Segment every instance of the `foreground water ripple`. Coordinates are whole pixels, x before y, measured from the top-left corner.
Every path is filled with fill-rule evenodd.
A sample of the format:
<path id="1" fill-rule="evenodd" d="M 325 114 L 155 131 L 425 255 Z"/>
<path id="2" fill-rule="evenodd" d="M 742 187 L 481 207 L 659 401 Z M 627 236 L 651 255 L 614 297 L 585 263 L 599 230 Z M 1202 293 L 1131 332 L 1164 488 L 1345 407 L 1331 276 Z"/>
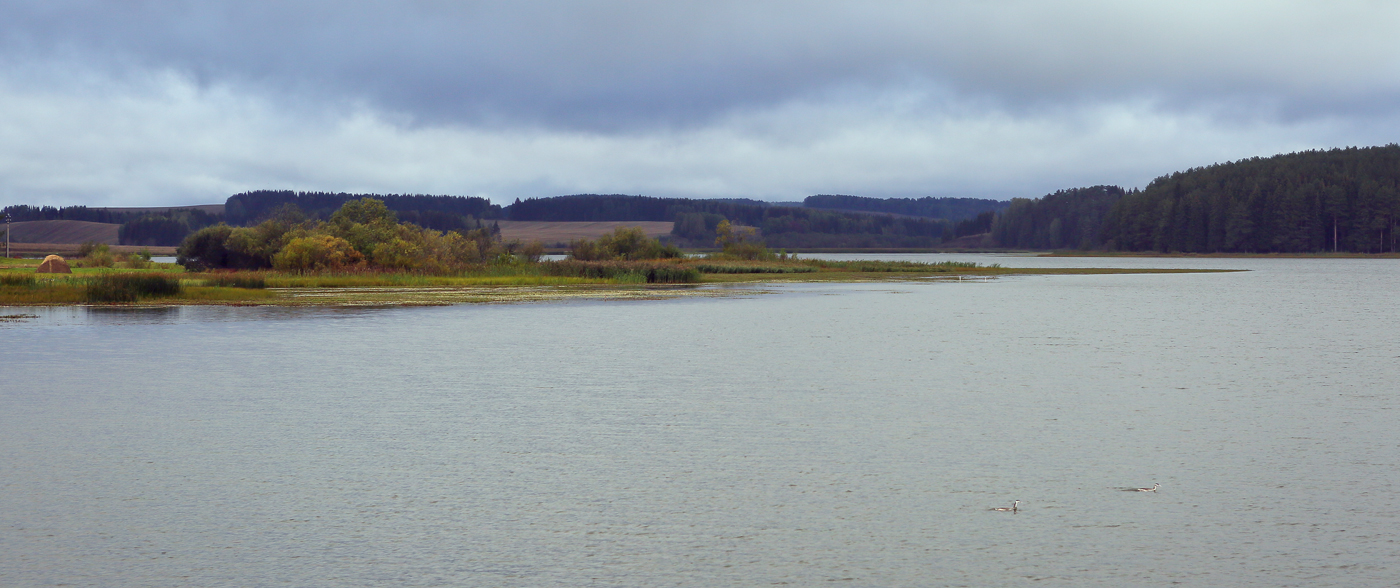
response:
<path id="1" fill-rule="evenodd" d="M 1015 277 L 985 283 L 790 284 L 762 297 L 377 309 L 185 308 L 133 310 L 19 309 L 38 318 L 0 324 L 0 584 L 104 586 L 314 585 L 497 586 L 687 585 L 1008 586 L 1012 585 L 1389 586 L 1397 575 L 1397 403 L 1400 262 L 1392 260 L 1062 260 L 993 258 L 1004 265 L 1228 267 L 1245 273 Z M 1157 482 L 1156 494 L 1120 491 Z M 1021 499 L 1016 514 L 989 510 Z"/>

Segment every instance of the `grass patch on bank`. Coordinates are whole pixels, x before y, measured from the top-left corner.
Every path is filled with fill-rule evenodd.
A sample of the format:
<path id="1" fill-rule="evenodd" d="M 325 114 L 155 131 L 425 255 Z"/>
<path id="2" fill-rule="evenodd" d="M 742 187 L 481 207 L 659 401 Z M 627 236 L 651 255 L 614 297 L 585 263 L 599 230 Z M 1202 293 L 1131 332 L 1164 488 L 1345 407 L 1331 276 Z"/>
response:
<path id="1" fill-rule="evenodd" d="M 0 256 L 0 268 L 18 267 L 23 268 L 30 268 L 37 267 L 43 261 L 39 259 L 25 258 L 12 258 Z"/>
<path id="2" fill-rule="evenodd" d="M 987 270 L 1001 269 L 1000 264 L 993 264 L 985 266 L 972 262 L 945 261 L 941 262 L 887 261 L 854 260 L 850 261 L 811 260 L 802 260 L 806 264 L 823 271 L 838 271 L 867 273 L 884 272 L 948 273 L 982 269 Z"/>
<path id="3" fill-rule="evenodd" d="M 32 275 L 10 275 L 0 276 L 0 305 L 23 306 L 58 305 L 67 305 L 82 304 L 87 300 L 85 283 L 64 279 L 57 280 L 37 278 Z"/>
<path id="4" fill-rule="evenodd" d="M 673 292 L 672 285 L 756 283 L 790 281 L 831 282 L 861 282 L 928 279 L 949 280 L 1010 275 L 1046 275 L 1176 273 L 1230 270 L 1091 268 L 1018 269 L 964 262 L 780 260 L 691 259 L 587 261 L 569 260 L 477 266 L 456 274 L 434 275 L 413 272 L 365 271 L 333 273 L 293 273 L 270 271 L 231 271 L 183 273 L 115 268 L 80 268 L 73 274 L 36 274 L 25 268 L 0 269 L 0 304 L 21 306 L 90 304 L 248 304 L 331 305 L 374 304 L 387 305 L 540 300 L 579 296 L 646 297 L 648 292 Z"/>

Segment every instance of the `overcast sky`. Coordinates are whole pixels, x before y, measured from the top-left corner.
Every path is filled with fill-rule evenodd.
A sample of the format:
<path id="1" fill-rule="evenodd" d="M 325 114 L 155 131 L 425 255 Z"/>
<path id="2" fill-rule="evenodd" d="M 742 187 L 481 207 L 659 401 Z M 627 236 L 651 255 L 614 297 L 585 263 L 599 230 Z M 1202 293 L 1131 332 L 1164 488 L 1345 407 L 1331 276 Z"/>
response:
<path id="1" fill-rule="evenodd" d="M 588 192 L 793 200 L 820 193 L 892 196 L 1036 197 L 1058 189 L 1100 184 L 1140 187 L 1161 174 L 1216 162 L 1308 149 L 1388 144 L 1400 137 L 1400 1 L 948 2 L 503 1 L 293 2 L 0 0 L 0 203 L 121 206 L 215 203 L 238 191 L 265 189 L 477 195 L 503 203 L 524 198 Z"/>

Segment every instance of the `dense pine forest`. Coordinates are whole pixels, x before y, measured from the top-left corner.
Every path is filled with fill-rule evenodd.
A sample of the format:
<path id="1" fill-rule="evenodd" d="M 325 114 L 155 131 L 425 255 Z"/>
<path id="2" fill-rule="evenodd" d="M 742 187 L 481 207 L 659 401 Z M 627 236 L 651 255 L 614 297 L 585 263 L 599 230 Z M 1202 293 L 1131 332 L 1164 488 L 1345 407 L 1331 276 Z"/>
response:
<path id="1" fill-rule="evenodd" d="M 989 227 L 991 244 L 1005 248 L 1028 249 L 1099 249 L 1103 243 L 1102 232 L 1103 222 L 1124 194 L 1124 189 L 1114 186 L 1094 186 L 1096 187 L 1062 190 L 1038 199 L 1013 199 L 1007 208 L 996 215 Z"/>
<path id="2" fill-rule="evenodd" d="M 1279 253 L 1330 252 L 1380 253 L 1397 251 L 1397 225 L 1400 221 L 1400 146 L 1309 151 L 1233 162 L 1192 169 L 1157 178 L 1142 190 L 1126 191 L 1111 185 L 1062 191 L 1034 200 L 1015 199 L 994 221 L 989 240 L 992 245 L 1011 248 L 1181 252 Z"/>
<path id="3" fill-rule="evenodd" d="M 1190 170 L 1158 178 L 1141 191 L 1126 194 L 1105 219 L 1102 236 L 1105 249 L 1198 252 L 1392 252 L 1396 250 L 1396 225 L 1400 218 L 1400 146 L 1393 144 L 1383 147 L 1337 149 L 1255 158 Z"/>

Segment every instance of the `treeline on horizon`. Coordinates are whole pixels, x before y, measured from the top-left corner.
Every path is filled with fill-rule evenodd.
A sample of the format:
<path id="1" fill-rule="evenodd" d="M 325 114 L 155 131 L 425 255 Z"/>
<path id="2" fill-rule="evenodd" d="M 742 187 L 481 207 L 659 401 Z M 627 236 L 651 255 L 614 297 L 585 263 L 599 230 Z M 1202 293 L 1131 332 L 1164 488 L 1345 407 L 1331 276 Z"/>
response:
<path id="1" fill-rule="evenodd" d="M 1100 186 L 1063 190 L 1035 199 L 1016 198 L 1008 202 L 962 198 L 882 199 L 840 195 L 813 195 L 800 203 L 774 203 L 745 199 L 695 199 L 590 194 L 519 200 L 504 208 L 477 197 L 276 191 L 245 192 L 228 198 L 223 216 L 191 208 L 153 214 L 75 207 L 10 206 L 3 210 L 17 220 L 80 220 L 123 223 L 120 234 L 123 245 L 176 245 L 188 234 L 221 221 L 232 226 L 252 226 L 291 205 L 310 218 L 325 220 L 347 202 L 368 197 L 382 201 L 398 220 L 445 233 L 492 229 L 494 221 L 673 221 L 672 244 L 688 247 L 713 247 L 720 222 L 756 228 L 764 241 L 772 248 L 936 248 L 957 237 L 959 246 L 978 248 L 1222 253 L 1395 252 L 1400 245 L 1400 146 L 1392 144 L 1381 147 L 1330 149 L 1248 159 L 1186 170 L 1157 178 L 1142 190 Z"/>
<path id="2" fill-rule="evenodd" d="M 892 215 L 814 208 L 804 202 L 804 206 L 782 205 L 747 199 L 692 199 L 639 196 L 586 194 L 516 201 L 502 211 L 506 219 L 526 221 L 652 221 L 675 222 L 672 239 L 685 246 L 702 247 L 714 246 L 717 228 L 722 221 L 757 228 L 768 246 L 778 248 L 932 248 L 960 234 L 961 225 L 951 219 Z M 1005 203 L 983 199 L 981 212 L 992 210 Z M 975 219 L 966 219 L 964 223 L 975 223 Z"/>
<path id="3" fill-rule="evenodd" d="M 311 219 L 325 220 L 347 202 L 367 198 L 379 199 L 400 221 L 435 230 L 463 232 L 485 228 L 494 220 L 589 222 L 596 221 L 659 221 L 676 223 L 670 241 L 689 247 L 714 247 L 717 228 L 722 221 L 758 228 L 770 246 L 783 248 L 858 247 L 934 248 L 949 238 L 984 232 L 991 212 L 1006 203 L 990 200 L 962 199 L 877 199 L 848 196 L 808 198 L 819 206 L 811 208 L 790 203 L 775 204 L 751 199 L 695 199 L 591 194 L 520 200 L 504 208 L 477 197 L 410 195 L 388 195 L 282 191 L 243 192 L 227 199 L 223 216 L 192 209 L 173 209 L 166 213 L 120 216 L 105 210 L 82 207 L 10 207 L 15 220 L 91 220 L 95 222 L 121 222 L 120 243 L 132 245 L 177 245 L 189 234 L 220 222 L 233 226 L 253 226 L 291 205 Z M 945 209 L 964 216 L 983 211 L 984 219 L 932 218 L 820 208 L 828 198 L 844 198 L 843 205 L 874 212 L 879 202 L 910 212 L 909 202 L 930 213 Z M 938 209 L 937 201 L 949 201 L 948 205 Z"/>
<path id="4" fill-rule="evenodd" d="M 1397 226 L 1400 222 L 1400 146 L 1392 144 L 1381 147 L 1333 149 L 1253 158 L 1192 169 L 1157 178 L 1143 189 L 1127 191 L 1112 185 L 1060 191 L 1035 200 L 1015 199 L 995 218 L 986 244 L 1006 248 L 1207 253 L 1300 253 L 1323 252 L 1377 253 L 1397 251 Z"/>
<path id="5" fill-rule="evenodd" d="M 803 207 L 836 210 L 871 212 L 889 214 L 946 219 L 955 222 L 974 218 L 988 211 L 999 211 L 1009 207 L 1009 202 L 996 200 L 969 198 L 941 198 L 927 197 L 915 199 L 909 198 L 878 198 L 844 195 L 814 195 L 803 200 Z"/>

